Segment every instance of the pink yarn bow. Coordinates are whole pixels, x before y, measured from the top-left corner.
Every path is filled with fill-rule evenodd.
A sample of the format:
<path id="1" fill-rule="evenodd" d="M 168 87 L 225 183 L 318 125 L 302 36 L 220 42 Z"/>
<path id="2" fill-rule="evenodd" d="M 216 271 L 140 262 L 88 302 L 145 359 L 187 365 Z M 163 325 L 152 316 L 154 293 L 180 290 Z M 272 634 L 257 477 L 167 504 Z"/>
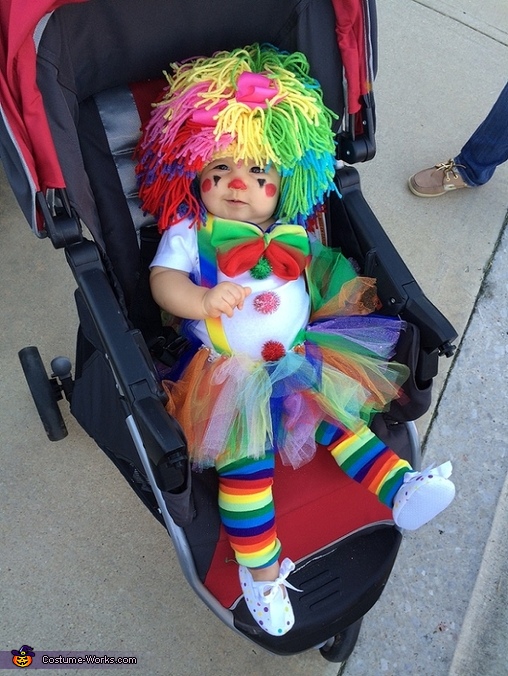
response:
<path id="1" fill-rule="evenodd" d="M 275 81 L 262 74 L 245 71 L 238 76 L 237 85 L 237 89 L 235 97 L 238 102 L 243 103 L 253 109 L 257 107 L 266 108 L 267 104 L 267 100 L 270 100 L 278 94 L 278 89 Z"/>
<path id="2" fill-rule="evenodd" d="M 252 109 L 257 108 L 267 108 L 267 101 L 273 99 L 279 92 L 278 88 L 275 81 L 262 74 L 245 71 L 238 77 L 235 97 L 237 102 L 243 103 Z M 203 126 L 209 126 L 214 127 L 216 123 L 216 117 L 229 103 L 225 100 L 221 100 L 216 104 L 209 108 L 200 108 L 192 112 L 192 121 Z"/>

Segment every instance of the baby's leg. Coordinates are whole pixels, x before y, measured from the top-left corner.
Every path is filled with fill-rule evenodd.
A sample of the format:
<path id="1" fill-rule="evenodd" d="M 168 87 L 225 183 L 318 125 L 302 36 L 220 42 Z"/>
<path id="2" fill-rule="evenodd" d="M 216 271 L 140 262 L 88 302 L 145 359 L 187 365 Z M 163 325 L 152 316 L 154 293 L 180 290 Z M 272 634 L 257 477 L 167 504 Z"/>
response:
<path id="1" fill-rule="evenodd" d="M 274 467 L 274 455 L 271 451 L 264 458 L 258 459 L 245 458 L 237 461 L 228 461 L 220 457 L 215 465 L 219 476 L 219 508 L 220 516 L 238 563 L 250 568 L 266 568 L 278 561 L 281 546 L 277 538 L 272 490 Z"/>
<path id="2" fill-rule="evenodd" d="M 410 463 L 402 459 L 382 441 L 365 425 L 359 425 L 359 429 L 354 433 L 338 423 L 323 421 L 316 432 L 316 441 L 328 448 L 337 463 L 349 477 L 360 483 L 368 490 L 376 495 L 382 503 L 392 508 L 395 495 L 402 485 L 406 473 L 413 471 Z"/>
<path id="3" fill-rule="evenodd" d="M 216 467 L 219 477 L 219 510 L 221 519 L 238 562 L 240 582 L 247 606 L 253 617 L 262 629 L 273 635 L 283 635 L 294 625 L 294 616 L 286 587 L 292 587 L 286 579 L 295 566 L 289 559 L 285 559 L 280 566 L 278 562 L 281 546 L 277 538 L 272 488 L 275 461 L 273 452 L 268 452 L 263 459 L 244 459 L 232 462 L 220 457 L 217 462 Z"/>
<path id="4" fill-rule="evenodd" d="M 422 472 L 415 472 L 409 463 L 401 458 L 370 430 L 366 425 L 362 424 L 353 432 L 337 422 L 323 421 L 317 430 L 316 441 L 327 447 L 338 464 L 348 476 L 361 484 L 368 490 L 376 495 L 381 502 L 392 509 L 395 523 L 403 528 L 414 530 L 428 522 L 449 505 L 454 498 L 455 490 L 453 483 L 448 478 L 451 473 L 451 463 L 446 463 L 434 469 L 430 468 Z"/>

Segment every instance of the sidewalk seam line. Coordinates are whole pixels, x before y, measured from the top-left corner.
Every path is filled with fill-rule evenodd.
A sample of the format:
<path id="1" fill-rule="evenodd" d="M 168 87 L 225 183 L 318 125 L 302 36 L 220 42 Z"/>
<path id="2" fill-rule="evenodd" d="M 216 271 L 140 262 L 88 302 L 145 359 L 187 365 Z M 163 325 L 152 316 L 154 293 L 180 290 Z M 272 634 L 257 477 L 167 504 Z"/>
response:
<path id="1" fill-rule="evenodd" d="M 461 352 L 463 342 L 467 335 L 471 323 L 476 311 L 479 302 L 485 293 L 488 282 L 489 274 L 495 257 L 497 253 L 506 230 L 508 226 L 508 210 L 507 210 L 497 238 L 491 254 L 485 264 L 479 289 L 460 339 L 459 341 L 449 369 L 444 380 L 444 382 L 435 404 L 434 409 L 421 444 L 422 458 L 424 455 L 428 438 L 435 422 L 439 415 L 439 406 L 448 384 L 450 378 L 454 371 L 458 357 Z"/>

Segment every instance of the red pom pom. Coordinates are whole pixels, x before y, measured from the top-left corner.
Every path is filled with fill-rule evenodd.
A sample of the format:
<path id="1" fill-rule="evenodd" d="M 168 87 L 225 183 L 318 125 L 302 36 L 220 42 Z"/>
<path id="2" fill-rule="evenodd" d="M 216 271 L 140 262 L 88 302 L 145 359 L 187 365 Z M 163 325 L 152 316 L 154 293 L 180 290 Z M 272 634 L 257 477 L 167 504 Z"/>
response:
<path id="1" fill-rule="evenodd" d="M 279 341 L 269 340 L 263 345 L 261 353 L 262 358 L 266 361 L 276 361 L 282 358 L 286 353 L 284 346 Z"/>

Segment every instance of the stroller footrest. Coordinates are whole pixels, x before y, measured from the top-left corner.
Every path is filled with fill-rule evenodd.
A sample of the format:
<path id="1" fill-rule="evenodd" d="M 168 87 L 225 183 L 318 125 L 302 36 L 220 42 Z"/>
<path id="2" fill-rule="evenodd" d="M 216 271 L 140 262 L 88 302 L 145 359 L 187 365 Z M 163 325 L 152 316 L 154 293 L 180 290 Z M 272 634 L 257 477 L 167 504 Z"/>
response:
<path id="1" fill-rule="evenodd" d="M 296 570 L 289 576 L 289 582 L 303 592 L 288 591 L 295 615 L 295 625 L 287 634 L 277 637 L 267 634 L 255 623 L 242 597 L 234 611 L 234 625 L 252 640 L 276 654 L 287 655 L 307 650 L 338 634 L 361 618 L 375 604 L 382 592 L 392 569 L 402 537 L 400 532 L 393 526 L 382 524 L 348 537 L 324 550 L 298 562 Z"/>

